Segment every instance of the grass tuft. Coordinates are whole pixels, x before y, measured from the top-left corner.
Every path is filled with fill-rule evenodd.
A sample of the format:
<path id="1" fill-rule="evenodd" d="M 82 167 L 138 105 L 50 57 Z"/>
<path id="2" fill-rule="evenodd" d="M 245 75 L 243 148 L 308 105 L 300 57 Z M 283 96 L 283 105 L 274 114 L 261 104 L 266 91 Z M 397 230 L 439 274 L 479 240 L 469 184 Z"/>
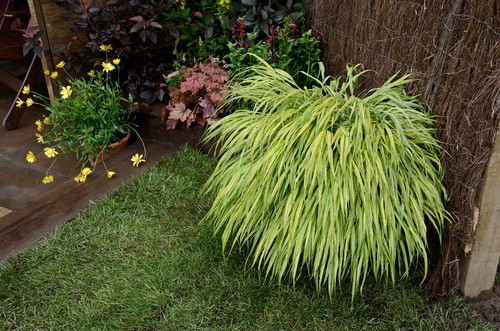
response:
<path id="1" fill-rule="evenodd" d="M 262 65 L 249 67 L 241 81 L 232 87 L 232 101 L 250 107 L 239 109 L 209 128 L 208 140 L 220 138 L 220 159 L 205 188 L 217 196 L 206 218 L 222 236 L 222 249 L 246 246 L 250 248 L 249 263 L 259 268 L 268 279 L 279 281 L 286 279 L 295 280 L 305 273 L 312 276 L 318 289 L 327 288 L 331 295 L 345 282 L 350 282 L 353 297 L 361 292 L 369 274 L 382 282 L 394 284 L 401 275 L 410 275 L 417 261 L 421 261 L 423 278 L 427 275 L 427 235 L 430 229 L 440 237 L 444 224 L 450 218 L 444 207 L 446 196 L 440 159 L 442 151 L 436 137 L 433 120 L 416 97 L 407 95 L 403 87 L 410 81 L 408 76 L 392 77 L 379 87 L 363 93 L 355 93 L 359 79 L 366 71 L 359 70 L 360 66 L 348 67 L 346 76 L 336 78 L 322 77 L 312 88 L 300 88 L 287 72 L 271 68 L 265 61 Z"/>

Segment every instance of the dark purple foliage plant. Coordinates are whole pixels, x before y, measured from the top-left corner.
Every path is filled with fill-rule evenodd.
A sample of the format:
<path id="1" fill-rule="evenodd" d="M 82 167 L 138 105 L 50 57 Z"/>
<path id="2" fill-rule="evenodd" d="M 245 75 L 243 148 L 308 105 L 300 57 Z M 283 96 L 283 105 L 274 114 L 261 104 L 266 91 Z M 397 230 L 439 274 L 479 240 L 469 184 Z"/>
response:
<path id="1" fill-rule="evenodd" d="M 151 103 L 158 99 L 163 99 L 165 92 L 165 87 L 163 73 L 169 70 L 172 59 L 172 36 L 162 26 L 158 21 L 161 16 L 177 4 L 172 0 L 93 0 L 89 5 L 79 0 L 58 1 L 57 4 L 71 13 L 73 40 L 67 45 L 60 45 L 54 50 L 68 65 L 68 70 L 74 73 L 84 73 L 101 64 L 102 55 L 99 51 L 99 45 L 111 45 L 109 56 L 121 59 L 122 75 L 119 79 L 125 87 L 125 91 L 132 95 L 136 100 L 147 103 Z"/>

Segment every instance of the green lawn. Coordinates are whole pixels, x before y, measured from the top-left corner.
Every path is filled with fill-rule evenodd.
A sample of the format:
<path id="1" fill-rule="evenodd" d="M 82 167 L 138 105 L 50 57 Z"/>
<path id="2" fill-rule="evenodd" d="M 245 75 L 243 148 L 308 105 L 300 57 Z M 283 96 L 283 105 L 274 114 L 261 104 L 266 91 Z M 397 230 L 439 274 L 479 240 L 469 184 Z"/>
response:
<path id="1" fill-rule="evenodd" d="M 43 241 L 5 263 L 0 267 L 0 330 L 358 330 L 492 330 L 458 295 L 447 302 L 431 303 L 416 281 L 405 281 L 392 288 L 366 284 L 363 299 L 357 298 L 351 306 L 351 291 L 347 288 L 331 300 L 325 293 L 316 294 L 312 283 L 305 279 L 294 288 L 290 286 L 264 283 L 254 269 L 245 269 L 244 255 L 236 252 L 226 258 L 222 255 L 219 240 L 213 237 L 210 227 L 198 223 L 210 206 L 210 197 L 200 197 L 199 192 L 215 165 L 214 160 L 193 150 L 186 149 L 165 160 L 103 200 Z"/>

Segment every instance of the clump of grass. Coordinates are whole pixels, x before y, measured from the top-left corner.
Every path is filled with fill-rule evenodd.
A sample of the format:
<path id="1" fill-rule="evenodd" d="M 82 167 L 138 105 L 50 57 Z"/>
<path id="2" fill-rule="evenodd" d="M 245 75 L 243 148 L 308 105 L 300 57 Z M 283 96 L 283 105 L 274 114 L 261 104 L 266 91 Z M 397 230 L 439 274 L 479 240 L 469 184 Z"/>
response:
<path id="1" fill-rule="evenodd" d="M 381 86 L 361 95 L 355 93 L 358 80 L 365 72 L 356 67 L 347 67 L 346 77 L 316 79 L 316 85 L 310 88 L 300 88 L 287 72 L 269 67 L 263 60 L 261 65 L 252 67 L 241 74 L 244 78 L 232 88 L 233 101 L 250 106 L 224 118 L 210 129 L 207 139 L 220 139 L 220 160 L 206 188 L 217 196 L 206 218 L 222 236 L 223 248 L 249 246 L 251 264 L 264 271 L 265 276 L 279 282 L 286 278 L 296 280 L 304 271 L 313 278 L 318 289 L 326 287 L 331 295 L 343 282 L 350 281 L 353 296 L 361 291 L 368 275 L 393 284 L 400 275 L 408 276 L 417 259 L 421 259 L 424 278 L 427 272 L 427 235 L 429 226 L 440 235 L 448 215 L 444 207 L 446 195 L 442 182 L 443 172 L 440 161 L 441 149 L 435 135 L 434 122 L 417 98 L 406 94 L 403 86 L 410 81 L 407 76 L 391 78 Z"/>
<path id="2" fill-rule="evenodd" d="M 351 303 L 349 295 L 340 294 L 331 302 L 326 293 L 317 293 L 306 278 L 302 279 L 295 288 L 288 285 L 262 284 L 256 271 L 244 269 L 245 257 L 236 253 L 225 259 L 221 254 L 219 241 L 213 239 L 211 227 L 198 223 L 210 207 L 212 198 L 198 194 L 215 165 L 214 160 L 193 150 L 187 149 L 169 157 L 103 200 L 35 246 L 9 260 L 0 266 L 0 330 L 9 330 L 274 330 L 397 330 L 401 328 L 416 330 L 429 330 L 428 326 L 442 326 L 447 330 L 490 330 L 459 296 L 450 303 L 437 303 L 429 306 L 427 297 L 412 280 L 399 283 L 393 288 L 376 286 L 371 280 L 367 281 L 364 298 Z"/>

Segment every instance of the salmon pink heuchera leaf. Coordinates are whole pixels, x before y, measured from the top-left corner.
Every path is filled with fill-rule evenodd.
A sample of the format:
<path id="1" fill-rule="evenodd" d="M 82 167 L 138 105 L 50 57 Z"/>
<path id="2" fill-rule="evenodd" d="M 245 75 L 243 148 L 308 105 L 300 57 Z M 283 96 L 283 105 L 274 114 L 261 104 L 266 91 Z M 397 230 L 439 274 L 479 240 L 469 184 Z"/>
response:
<path id="1" fill-rule="evenodd" d="M 180 102 L 174 105 L 170 104 L 166 107 L 170 112 L 168 118 L 167 124 L 167 128 L 175 128 L 176 125 L 179 120 L 183 122 L 189 122 L 188 127 L 190 125 L 192 121 L 188 121 L 192 112 L 192 110 L 188 109 L 184 103 Z"/>
<path id="2" fill-rule="evenodd" d="M 193 74 L 185 77 L 185 81 L 181 83 L 180 88 L 181 92 L 184 93 L 191 92 L 193 95 L 198 93 L 198 92 L 204 88 L 204 80 L 205 82 L 204 75 L 201 73 L 195 73 Z"/>
<path id="3" fill-rule="evenodd" d="M 166 76 L 167 83 L 170 85 L 169 90 L 170 104 L 163 109 L 162 122 L 166 125 L 167 129 L 172 129 L 176 127 L 179 122 L 185 123 L 188 128 L 194 121 L 202 126 L 216 122 L 219 116 L 225 112 L 225 109 L 217 108 L 226 102 L 229 89 L 227 85 L 229 78 L 229 74 L 220 64 L 215 61 L 205 62 L 173 73 Z"/>

